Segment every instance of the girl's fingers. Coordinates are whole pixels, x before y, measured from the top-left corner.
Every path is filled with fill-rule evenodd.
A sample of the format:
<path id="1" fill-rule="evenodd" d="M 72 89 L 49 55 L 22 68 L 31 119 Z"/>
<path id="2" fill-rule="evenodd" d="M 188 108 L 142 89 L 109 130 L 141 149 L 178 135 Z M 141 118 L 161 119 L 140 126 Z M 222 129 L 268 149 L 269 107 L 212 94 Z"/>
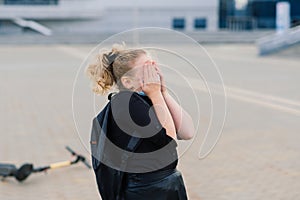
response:
<path id="1" fill-rule="evenodd" d="M 161 80 L 163 78 L 162 75 L 160 68 L 159 69 L 158 65 L 155 65 L 155 68 L 160 77 Z"/>
<path id="2" fill-rule="evenodd" d="M 146 64 L 145 67 L 145 73 L 146 79 L 146 83 L 150 83 L 154 81 L 153 80 L 152 67 L 148 64 Z"/>
<path id="3" fill-rule="evenodd" d="M 155 71 L 153 67 L 150 67 L 149 70 L 151 78 L 154 78 L 154 71 Z"/>
<path id="4" fill-rule="evenodd" d="M 159 67 L 156 63 L 155 61 L 154 67 L 159 75 L 162 76 L 162 75 L 161 71 Z"/>
<path id="5" fill-rule="evenodd" d="M 147 70 L 147 66 L 146 63 L 143 67 L 143 77 L 144 75 L 143 80 L 143 84 L 145 85 L 148 81 L 148 75 Z"/>
<path id="6" fill-rule="evenodd" d="M 159 72 L 159 69 L 155 62 L 151 61 L 148 62 L 147 61 L 143 67 L 143 74 L 144 76 L 143 81 L 144 79 L 143 85 L 145 86 L 147 84 L 152 83 L 156 83 L 156 84 L 161 82 L 161 76 Z"/>
<path id="7" fill-rule="evenodd" d="M 153 67 L 150 68 L 150 69 L 153 82 L 158 82 L 159 79 L 158 78 L 159 76 L 155 68 Z"/>

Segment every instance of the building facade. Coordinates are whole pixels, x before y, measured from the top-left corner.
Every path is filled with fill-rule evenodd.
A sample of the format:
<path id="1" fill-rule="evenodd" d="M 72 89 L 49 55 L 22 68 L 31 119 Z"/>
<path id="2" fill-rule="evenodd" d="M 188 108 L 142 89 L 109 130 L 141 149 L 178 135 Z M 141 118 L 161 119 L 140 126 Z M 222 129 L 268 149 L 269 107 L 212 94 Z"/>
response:
<path id="1" fill-rule="evenodd" d="M 33 21 L 52 30 L 54 32 L 66 32 L 70 31 L 81 32 L 89 31 L 104 32 L 118 32 L 133 28 L 149 26 L 156 27 L 172 28 L 185 31 L 192 31 L 203 30 L 214 31 L 218 29 L 218 1 L 190 0 L 183 1 L 177 0 L 167 0 L 163 1 L 157 0 L 150 1 L 116 0 L 112 1 L 96 0 L 87 0 L 83 1 L 77 0 L 0 0 L 0 32 L 11 23 L 11 28 L 22 30 L 22 27 L 15 26 L 14 19 L 19 18 Z"/>
<path id="2" fill-rule="evenodd" d="M 220 0 L 219 15 L 219 28 L 223 29 L 236 30 L 241 30 L 264 29 L 276 29 L 276 4 L 279 2 L 289 2 L 290 6 L 290 19 L 291 17 L 290 26 L 292 27 L 300 25 L 300 0 Z M 238 2 L 244 3 L 242 4 Z"/>
<path id="3" fill-rule="evenodd" d="M 102 0 L 6 0 L 0 0 L 0 32 L 13 33 L 19 32 L 23 33 L 25 29 L 32 29 L 39 32 L 50 33 L 85 32 L 104 32 L 113 33 L 139 27 L 161 27 L 175 29 L 183 31 L 215 31 L 224 29 L 236 31 L 241 30 L 266 29 L 275 29 L 276 4 L 279 0 L 213 0 L 209 1 L 203 0 L 163 0 L 142 1 L 134 0 L 116 0 L 112 1 Z M 291 3 L 291 27 L 300 23 L 300 0 L 285 0 Z"/>

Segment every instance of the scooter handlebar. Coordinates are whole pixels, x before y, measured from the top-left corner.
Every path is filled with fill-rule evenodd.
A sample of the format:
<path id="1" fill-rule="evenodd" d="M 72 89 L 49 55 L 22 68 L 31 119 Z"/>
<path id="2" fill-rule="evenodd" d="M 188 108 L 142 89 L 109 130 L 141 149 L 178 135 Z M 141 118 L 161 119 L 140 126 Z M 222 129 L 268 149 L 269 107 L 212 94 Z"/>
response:
<path id="1" fill-rule="evenodd" d="M 91 169 L 91 167 L 89 163 L 87 162 L 85 157 L 81 155 L 78 154 L 74 151 L 68 146 L 66 146 L 66 148 L 73 156 L 77 156 L 78 160 L 78 161 L 82 161 L 85 165 L 87 167 L 90 169 Z"/>
<path id="2" fill-rule="evenodd" d="M 66 149 L 73 155 L 78 155 L 68 146 L 66 146 Z"/>
<path id="3" fill-rule="evenodd" d="M 90 169 L 91 169 L 91 167 L 89 163 L 85 160 L 82 160 L 82 161 L 86 166 L 87 167 Z"/>

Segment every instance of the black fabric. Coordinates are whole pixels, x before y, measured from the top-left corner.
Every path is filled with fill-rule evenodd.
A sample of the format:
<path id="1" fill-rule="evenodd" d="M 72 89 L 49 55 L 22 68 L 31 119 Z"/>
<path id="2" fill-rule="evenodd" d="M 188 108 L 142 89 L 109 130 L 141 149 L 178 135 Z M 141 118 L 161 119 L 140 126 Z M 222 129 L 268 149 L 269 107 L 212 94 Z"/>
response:
<path id="1" fill-rule="evenodd" d="M 120 171 L 114 169 L 102 163 L 100 163 L 98 167 L 94 170 L 96 178 L 96 180 L 99 192 L 102 200 L 124 200 L 124 198 L 122 195 L 122 191 L 123 189 L 121 184 L 120 183 L 122 182 L 124 173 Z"/>
<path id="2" fill-rule="evenodd" d="M 149 111 L 152 105 L 151 100 L 147 96 L 141 95 L 135 92 L 123 91 L 115 95 L 111 100 L 117 103 L 112 103 L 113 107 L 112 109 L 115 109 L 114 113 L 110 111 L 107 128 L 108 133 L 108 138 L 117 146 L 123 149 L 125 149 L 129 141 L 132 136 L 130 134 L 134 131 L 134 127 L 130 127 L 131 119 L 137 126 L 147 126 L 150 122 Z M 148 135 L 152 135 L 152 132 L 147 133 L 146 131 L 140 133 L 142 137 L 141 141 L 139 145 L 135 151 L 137 153 L 144 153 L 153 152 L 162 148 L 172 142 L 174 147 L 171 153 L 177 157 L 176 145 L 176 141 L 166 134 L 166 131 L 159 122 L 157 118 L 152 119 L 158 121 L 153 123 L 157 123 L 157 130 L 160 130 L 154 135 L 149 137 Z M 169 165 L 157 170 L 175 169 L 178 162 L 176 157 L 173 162 Z M 129 95 L 129 103 L 123 102 L 118 102 L 118 99 L 127 99 Z M 147 161 L 144 164 L 145 166 L 138 166 L 146 169 L 149 165 Z M 124 131 L 119 125 L 126 127 L 128 131 Z M 128 106 L 129 108 L 130 118 L 127 114 Z M 143 163 L 139 162 L 139 165 L 142 165 Z"/>
<path id="3" fill-rule="evenodd" d="M 107 123 L 108 115 L 110 107 L 110 101 L 107 104 L 99 114 L 93 120 L 91 135 L 91 140 L 92 164 L 93 168 L 96 178 L 98 189 L 102 199 L 105 200 L 122 200 L 120 193 L 121 193 L 120 187 L 120 183 L 123 177 L 123 172 L 114 169 L 102 163 L 103 157 L 104 156 L 105 142 L 104 138 L 107 132 Z"/>
<path id="4" fill-rule="evenodd" d="M 109 111 L 111 107 L 111 102 L 108 102 L 101 112 L 94 118 L 93 122 L 91 138 L 92 163 L 97 183 L 99 192 L 103 200 L 122 200 L 125 198 L 122 196 L 123 184 L 124 170 L 119 170 L 112 166 L 106 165 L 105 161 L 110 155 L 109 148 L 106 148 L 108 141 L 104 138 L 107 134 L 107 127 L 108 121 Z M 125 169 L 127 164 L 127 160 L 131 155 L 128 153 L 135 151 L 141 140 L 138 138 L 131 137 L 127 145 L 126 150 L 127 153 L 122 154 L 122 163 L 118 166 L 122 169 Z M 109 100 L 111 99 L 111 95 L 108 96 Z"/>
<path id="5" fill-rule="evenodd" d="M 135 191 L 136 187 L 128 182 L 127 174 L 120 165 L 127 164 L 134 168 L 137 167 L 151 171 L 147 173 L 140 173 L 140 175 L 147 174 L 158 174 L 160 172 L 175 170 L 177 165 L 177 142 L 167 135 L 165 129 L 161 126 L 155 114 L 150 119 L 152 102 L 148 97 L 127 91 L 123 91 L 113 95 L 109 95 L 110 100 L 101 112 L 94 118 L 91 137 L 92 161 L 98 187 L 102 200 L 116 200 L 137 199 L 146 194 L 144 190 Z M 152 187 L 151 199 L 185 199 L 186 194 L 183 182 L 179 171 L 177 171 L 166 177 L 162 177 L 158 176 L 160 185 L 150 181 L 146 187 L 149 193 Z M 160 149 L 167 145 L 171 146 L 162 155 L 160 159 L 167 160 L 172 160 L 171 164 L 161 167 L 161 161 L 156 157 L 143 160 L 135 158 L 130 152 L 138 153 L 146 153 L 155 151 Z M 106 148 L 107 142 L 124 150 L 129 153 L 113 154 L 110 147 Z M 132 124 L 135 124 L 141 127 L 147 126 L 151 123 L 155 127 L 149 131 L 141 131 Z M 159 194 L 152 194 L 154 192 L 166 193 L 157 198 Z M 108 140 L 104 140 L 103 136 L 107 136 Z M 153 164 L 155 170 L 149 168 Z M 111 161 L 112 163 L 108 164 L 104 161 Z M 133 133 L 137 135 L 132 136 Z"/>
<path id="6" fill-rule="evenodd" d="M 170 169 L 166 170 L 153 172 L 143 173 L 126 173 L 125 178 L 125 182 L 130 185 L 131 184 L 135 184 L 136 182 L 140 184 L 148 184 L 148 183 L 157 181 L 166 177 L 174 173 L 175 171 L 175 169 Z"/>
<path id="7" fill-rule="evenodd" d="M 187 196 L 185 187 L 183 179 L 180 172 L 176 170 L 172 170 L 174 172 L 163 177 L 157 177 L 157 179 L 152 179 L 152 181 L 148 181 L 149 179 L 146 180 L 142 178 L 137 175 L 136 178 L 131 176 L 131 177 L 126 179 L 126 187 L 124 190 L 124 199 L 129 200 L 141 200 L 139 199 L 148 200 L 187 200 Z M 159 172 L 154 172 L 157 173 Z"/>

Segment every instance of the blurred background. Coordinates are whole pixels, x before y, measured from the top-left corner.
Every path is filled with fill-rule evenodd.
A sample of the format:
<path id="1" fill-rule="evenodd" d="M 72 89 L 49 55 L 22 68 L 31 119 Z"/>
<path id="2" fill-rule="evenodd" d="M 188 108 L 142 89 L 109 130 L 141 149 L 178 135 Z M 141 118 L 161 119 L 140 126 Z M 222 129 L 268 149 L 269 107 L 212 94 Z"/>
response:
<path id="1" fill-rule="evenodd" d="M 124 1 L 118 0 L 114 1 L 94 0 L 78 1 L 80 0 L 0 0 L 0 33 L 2 37 L 1 43 L 10 43 L 14 41 L 9 41 L 3 36 L 14 35 L 22 36 L 23 40 L 19 39 L 14 42 L 19 43 L 33 43 L 41 40 L 44 42 L 84 42 L 98 42 L 101 34 L 103 39 L 109 35 L 133 28 L 142 27 L 160 27 L 174 29 L 185 32 L 193 33 L 197 40 L 213 42 L 217 42 L 221 41 L 225 42 L 230 41 L 252 42 L 263 35 L 267 32 L 273 31 L 280 26 L 286 26 L 281 13 L 285 10 L 284 6 L 276 7 L 277 3 L 282 1 L 270 0 L 227 0 L 199 1 L 192 0 L 182 1 L 160 1 L 156 0 L 149 2 L 145 2 L 136 0 L 132 1 Z M 288 27 L 296 27 L 300 22 L 300 2 L 297 0 L 284 1 L 289 4 L 289 20 Z M 244 33 L 245 37 L 235 33 L 238 32 L 251 32 L 251 34 Z M 281 18 L 281 22 L 276 21 L 276 12 Z M 42 37 L 37 37 L 41 35 L 52 36 L 48 38 Z M 92 35 L 89 37 L 84 37 L 81 35 Z M 221 31 L 223 37 L 219 37 Z M 34 33 L 36 37 L 29 37 L 33 35 Z"/>
<path id="2" fill-rule="evenodd" d="M 109 1 L 99 0 L 0 0 L 0 122 L 0 163 L 12 163 L 18 167 L 27 162 L 32 163 L 37 167 L 47 165 L 54 162 L 72 159 L 64 147 L 68 145 L 89 159 L 89 153 L 81 141 L 88 140 L 89 130 L 85 133 L 86 138 L 79 138 L 73 117 L 72 94 L 75 78 L 83 61 L 94 47 L 115 34 L 135 28 L 156 27 L 177 31 L 186 35 L 202 46 L 217 66 L 224 83 L 227 101 L 226 108 L 226 119 L 220 139 L 211 154 L 204 159 L 199 159 L 199 150 L 204 138 L 203 134 L 194 138 L 191 145 L 180 159 L 178 169 L 182 171 L 188 194 L 190 199 L 216 200 L 223 199 L 298 199 L 300 195 L 300 147 L 298 143 L 300 136 L 300 15 L 300 0 L 188 0 L 182 1 L 176 0 L 154 1 L 122 0 Z M 11 177 L 0 182 L 0 199 L 100 199 L 93 172 L 81 164 L 70 167 L 33 175 L 21 184 Z M 167 48 L 176 48 L 187 53 L 192 59 L 199 60 L 199 70 L 212 64 L 209 58 L 203 58 L 203 52 L 194 51 L 194 47 L 183 41 L 170 40 L 167 34 L 132 35 L 133 41 L 139 43 L 148 39 Z M 203 108 L 200 119 L 200 132 L 209 126 L 210 112 Z M 205 107 L 209 102 L 207 91 L 202 91 L 200 85 L 199 90 L 203 96 L 199 104 Z M 78 94 L 84 105 L 91 105 L 84 93 Z M 176 85 L 176 80 L 166 73 L 166 78 Z M 76 114 L 85 116 L 85 109 Z M 185 78 L 198 82 L 193 76 Z M 170 64 L 177 65 L 176 61 L 170 60 Z M 186 110 L 194 110 L 191 104 Z M 90 92 L 88 84 L 84 90 Z M 222 115 L 216 111 L 215 116 Z"/>

